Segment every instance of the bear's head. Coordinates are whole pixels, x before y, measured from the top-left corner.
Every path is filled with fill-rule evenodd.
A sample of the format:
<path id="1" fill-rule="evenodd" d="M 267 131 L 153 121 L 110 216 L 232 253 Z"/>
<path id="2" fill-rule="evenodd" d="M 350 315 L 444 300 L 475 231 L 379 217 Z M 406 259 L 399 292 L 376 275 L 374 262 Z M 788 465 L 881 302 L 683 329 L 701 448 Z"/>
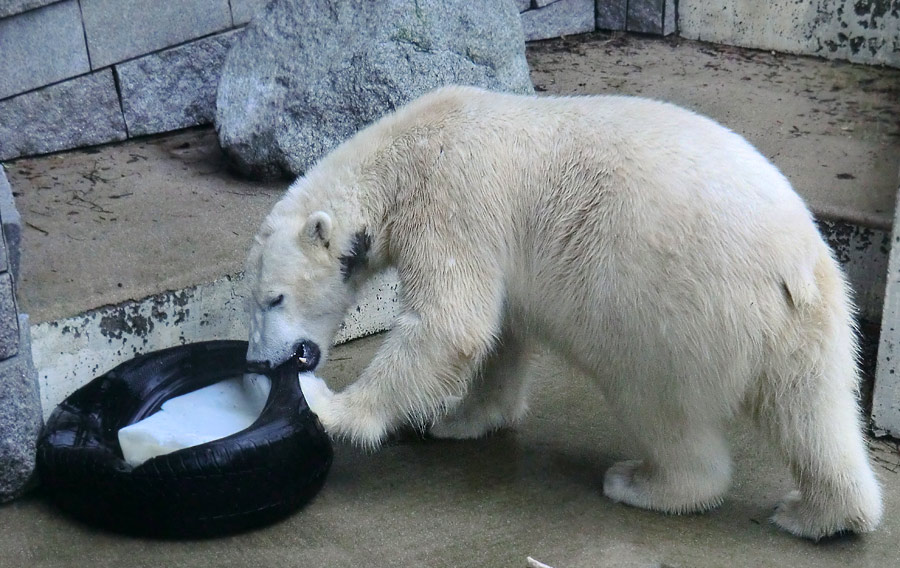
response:
<path id="1" fill-rule="evenodd" d="M 355 296 L 359 276 L 367 266 L 371 239 L 364 230 L 350 230 L 337 226 L 329 212 L 291 203 L 290 196 L 275 206 L 265 222 L 249 255 L 245 275 L 250 287 L 249 303 L 250 331 L 247 361 L 273 367 L 278 365 L 296 353 L 305 358 L 307 370 L 312 370 L 325 358 L 342 321 Z"/>

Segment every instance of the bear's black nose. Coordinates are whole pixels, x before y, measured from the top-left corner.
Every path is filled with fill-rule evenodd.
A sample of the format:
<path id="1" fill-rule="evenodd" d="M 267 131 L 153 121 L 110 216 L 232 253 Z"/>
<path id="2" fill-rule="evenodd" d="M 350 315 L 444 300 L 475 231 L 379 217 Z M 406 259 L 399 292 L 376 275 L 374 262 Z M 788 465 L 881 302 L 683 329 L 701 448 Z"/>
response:
<path id="1" fill-rule="evenodd" d="M 314 342 L 307 340 L 303 340 L 296 347 L 294 357 L 299 361 L 300 365 L 299 371 L 304 372 L 313 371 L 319 363 L 321 354 L 319 346 Z"/>

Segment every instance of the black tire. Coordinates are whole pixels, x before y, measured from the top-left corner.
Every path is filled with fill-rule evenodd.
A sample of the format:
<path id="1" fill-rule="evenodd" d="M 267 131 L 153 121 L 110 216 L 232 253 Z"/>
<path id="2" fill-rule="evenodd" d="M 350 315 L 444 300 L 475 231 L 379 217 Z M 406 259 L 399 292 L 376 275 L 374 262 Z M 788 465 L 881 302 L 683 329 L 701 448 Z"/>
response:
<path id="1" fill-rule="evenodd" d="M 156 412 L 164 401 L 244 372 L 247 343 L 240 341 L 214 341 L 181 346 L 146 354 L 122 364 L 76 391 L 54 410 L 38 443 L 38 472 L 48 493 L 65 511 L 89 523 L 127 533 L 171 537 L 199 537 L 230 533 L 266 524 L 286 516 L 308 502 L 321 488 L 333 459 L 331 442 L 303 397 L 297 378 L 299 364 L 295 358 L 269 374 L 273 385 L 262 414 L 249 428 L 225 438 L 149 459 L 135 468 L 125 463 L 117 439 L 118 430 Z"/>

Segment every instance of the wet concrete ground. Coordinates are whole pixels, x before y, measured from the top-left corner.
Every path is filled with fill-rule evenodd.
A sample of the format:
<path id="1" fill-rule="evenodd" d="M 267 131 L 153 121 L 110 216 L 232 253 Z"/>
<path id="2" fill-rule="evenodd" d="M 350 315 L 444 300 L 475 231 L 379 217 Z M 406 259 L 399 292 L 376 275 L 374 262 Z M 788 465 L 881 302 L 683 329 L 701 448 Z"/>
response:
<path id="1" fill-rule="evenodd" d="M 784 534 L 766 521 L 777 501 L 793 486 L 788 471 L 744 423 L 731 429 L 736 471 L 733 487 L 722 507 L 705 515 L 666 516 L 611 503 L 601 493 L 602 472 L 616 460 L 635 457 L 627 436 L 617 427 L 597 390 L 554 357 L 540 356 L 531 370 L 536 380 L 530 417 L 520 429 L 469 442 L 430 441 L 406 432 L 372 455 L 341 445 L 336 447 L 336 460 L 324 489 L 310 506 L 278 524 L 241 535 L 211 540 L 179 542 L 147 540 L 96 531 L 62 515 L 39 494 L 0 508 L 0 568 L 83 566 L 118 568 L 125 566 L 210 567 L 358 567 L 363 566 L 524 567 L 528 555 L 557 568 L 598 567 L 713 567 L 734 566 L 812 568 L 880 568 L 900 565 L 900 454 L 895 443 L 872 442 L 872 455 L 886 494 L 886 521 L 876 533 L 815 544 Z M 375 336 L 339 347 L 322 374 L 336 388 L 355 378 L 372 356 L 384 336 Z"/>

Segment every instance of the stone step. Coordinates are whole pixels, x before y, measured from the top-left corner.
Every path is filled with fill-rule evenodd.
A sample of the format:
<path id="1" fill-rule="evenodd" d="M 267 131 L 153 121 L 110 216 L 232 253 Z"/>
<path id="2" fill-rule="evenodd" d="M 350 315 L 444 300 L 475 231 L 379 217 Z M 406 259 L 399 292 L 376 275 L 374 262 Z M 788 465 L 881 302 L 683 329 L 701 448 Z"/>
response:
<path id="1" fill-rule="evenodd" d="M 188 341 L 246 337 L 240 274 L 247 249 L 263 217 L 288 184 L 240 181 L 229 173 L 211 128 L 196 128 L 165 135 L 6 163 L 25 231 L 19 303 L 22 312 L 31 315 L 35 365 L 39 369 L 45 414 L 79 385 L 134 354 Z M 900 70 L 881 69 L 677 40 L 593 34 L 570 39 L 529 44 L 528 55 L 534 81 L 541 94 L 625 93 L 668 100 L 713 117 L 751 140 L 784 171 L 813 209 L 851 277 L 864 317 L 879 321 L 900 149 L 896 118 L 900 113 Z M 341 339 L 378 331 L 389 325 L 396 308 L 396 282 L 388 276 L 368 289 L 364 299 L 351 313 Z"/>

